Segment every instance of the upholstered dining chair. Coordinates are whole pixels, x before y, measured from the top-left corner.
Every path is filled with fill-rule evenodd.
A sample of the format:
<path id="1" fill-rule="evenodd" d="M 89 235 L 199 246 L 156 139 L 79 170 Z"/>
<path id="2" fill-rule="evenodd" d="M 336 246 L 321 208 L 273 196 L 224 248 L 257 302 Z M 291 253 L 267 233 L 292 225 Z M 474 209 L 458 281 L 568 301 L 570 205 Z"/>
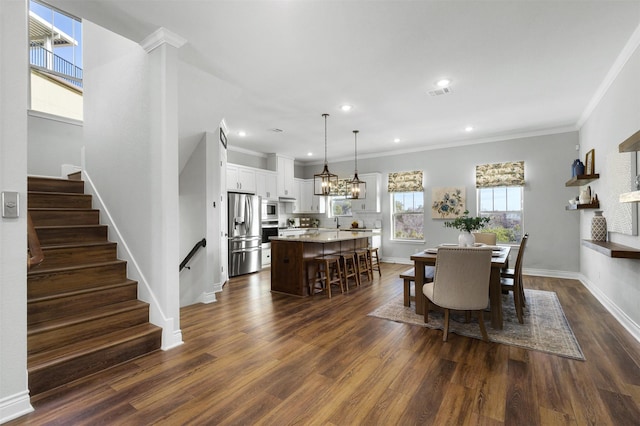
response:
<path id="1" fill-rule="evenodd" d="M 489 245 L 496 245 L 497 241 L 497 234 L 495 233 L 483 232 L 475 232 L 471 233 L 473 234 L 476 243 L 481 243 Z"/>
<path id="2" fill-rule="evenodd" d="M 503 270 L 501 273 L 501 287 L 504 293 L 512 290 L 516 312 L 519 323 L 524 323 L 523 316 L 523 312 L 526 300 L 525 299 L 524 289 L 522 275 L 522 271 L 523 259 L 525 250 L 529 235 L 525 234 L 521 241 L 516 259 L 515 268 Z"/>
<path id="3" fill-rule="evenodd" d="M 483 340 L 488 341 L 488 337 L 484 323 L 483 310 L 488 306 L 492 251 L 491 249 L 481 248 L 440 247 L 437 254 L 434 281 L 423 285 L 422 291 L 425 298 L 424 322 L 428 324 L 428 314 L 430 302 L 444 309 L 444 320 L 443 341 L 447 342 L 449 326 L 449 310 L 476 311 Z"/>

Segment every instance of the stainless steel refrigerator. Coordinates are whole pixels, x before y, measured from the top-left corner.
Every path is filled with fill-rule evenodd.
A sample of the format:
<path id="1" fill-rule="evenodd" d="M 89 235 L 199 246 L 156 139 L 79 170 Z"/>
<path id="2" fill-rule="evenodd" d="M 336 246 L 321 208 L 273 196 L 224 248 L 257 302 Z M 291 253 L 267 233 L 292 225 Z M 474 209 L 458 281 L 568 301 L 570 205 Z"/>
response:
<path id="1" fill-rule="evenodd" d="M 228 236 L 229 258 L 229 277 L 255 272 L 261 270 L 261 201 L 259 196 L 236 193 L 228 193 Z"/>

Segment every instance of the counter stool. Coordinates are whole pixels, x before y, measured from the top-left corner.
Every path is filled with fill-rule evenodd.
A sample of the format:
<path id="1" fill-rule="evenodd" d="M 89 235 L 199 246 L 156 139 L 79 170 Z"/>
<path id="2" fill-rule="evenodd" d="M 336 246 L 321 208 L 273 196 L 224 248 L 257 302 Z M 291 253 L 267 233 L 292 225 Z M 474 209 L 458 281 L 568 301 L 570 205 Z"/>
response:
<path id="1" fill-rule="evenodd" d="M 371 265 L 372 273 L 376 270 L 379 272 L 379 276 L 381 276 L 381 270 L 380 263 L 379 252 L 377 247 L 369 247 L 368 249 L 368 253 L 369 261 Z"/>
<path id="2" fill-rule="evenodd" d="M 309 277 L 309 292 L 312 297 L 317 292 L 327 291 L 328 297 L 331 298 L 331 285 L 337 285 L 340 287 L 341 293 L 344 293 L 343 281 L 340 263 L 341 257 L 336 255 L 328 255 L 326 256 L 319 256 L 309 261 L 313 267 L 313 272 Z"/>
<path id="3" fill-rule="evenodd" d="M 372 268 L 369 259 L 369 253 L 367 249 L 356 249 L 355 253 L 356 257 L 356 261 L 358 269 L 358 275 L 360 279 L 360 282 L 362 282 L 362 275 L 366 274 L 368 280 L 371 281 L 373 278 Z"/>
<path id="4" fill-rule="evenodd" d="M 342 261 L 342 267 L 344 282 L 347 292 L 349 291 L 349 278 L 353 278 L 353 282 L 354 282 L 356 286 L 360 286 L 360 281 L 357 267 L 356 256 L 355 252 L 351 251 L 341 252 L 340 254 Z"/>

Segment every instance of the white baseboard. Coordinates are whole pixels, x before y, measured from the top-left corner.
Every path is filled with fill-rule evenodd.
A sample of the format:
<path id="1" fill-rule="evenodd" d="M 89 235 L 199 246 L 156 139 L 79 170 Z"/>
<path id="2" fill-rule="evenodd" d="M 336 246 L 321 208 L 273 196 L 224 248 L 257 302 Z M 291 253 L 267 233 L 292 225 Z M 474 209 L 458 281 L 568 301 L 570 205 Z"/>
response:
<path id="1" fill-rule="evenodd" d="M 639 343 L 640 341 L 640 326 L 636 323 L 621 309 L 613 302 L 596 286 L 583 275 L 579 278 L 582 283 L 591 293 L 611 314 Z"/>
<path id="2" fill-rule="evenodd" d="M 30 403 L 30 399 L 28 390 L 0 399 L 0 424 L 4 423 L 34 411 L 34 410 Z"/>
<path id="3" fill-rule="evenodd" d="M 215 294 L 215 292 L 203 292 L 200 297 L 199 299 L 199 303 L 203 303 L 205 304 L 212 303 L 217 301 Z"/>

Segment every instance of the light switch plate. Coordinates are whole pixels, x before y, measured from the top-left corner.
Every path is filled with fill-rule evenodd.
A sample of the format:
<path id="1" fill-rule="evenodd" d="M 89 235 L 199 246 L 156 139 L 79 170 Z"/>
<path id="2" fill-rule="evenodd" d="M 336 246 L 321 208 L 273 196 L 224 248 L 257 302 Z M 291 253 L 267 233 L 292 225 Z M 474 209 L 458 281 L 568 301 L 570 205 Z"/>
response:
<path id="1" fill-rule="evenodd" d="M 2 215 L 3 218 L 19 218 L 19 192 L 8 192 L 6 191 L 1 193 Z"/>

